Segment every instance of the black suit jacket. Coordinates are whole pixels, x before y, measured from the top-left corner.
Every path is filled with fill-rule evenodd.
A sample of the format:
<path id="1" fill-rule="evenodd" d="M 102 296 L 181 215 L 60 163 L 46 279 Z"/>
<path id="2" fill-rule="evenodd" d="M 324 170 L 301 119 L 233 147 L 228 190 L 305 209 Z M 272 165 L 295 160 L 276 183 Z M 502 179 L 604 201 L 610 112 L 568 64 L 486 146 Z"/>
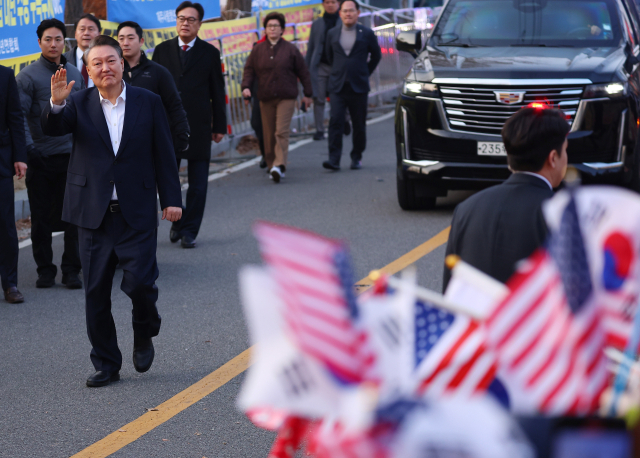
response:
<path id="1" fill-rule="evenodd" d="M 68 52 L 64 53 L 64 55 L 68 63 L 70 63 L 79 69 L 80 69 L 80 66 L 78 65 L 76 51 L 77 53 L 77 46 L 76 46 L 72 48 Z"/>
<path id="2" fill-rule="evenodd" d="M 446 253 L 459 255 L 461 259 L 501 282 L 506 282 L 513 273 L 517 262 L 528 257 L 545 242 L 548 230 L 542 212 L 542 202 L 552 197 L 553 192 L 543 180 L 537 177 L 521 173 L 515 173 L 504 183 L 484 190 L 472 196 L 457 206 L 454 212 Z M 450 276 L 450 271 L 445 267 L 444 273 L 443 290 L 446 289 Z"/>
<path id="3" fill-rule="evenodd" d="M 188 51 L 188 57 L 186 65 L 182 66 L 178 41 L 178 37 L 157 45 L 152 60 L 167 68 L 173 77 L 181 97 L 191 131 L 190 134 L 189 149 L 180 156 L 192 160 L 210 161 L 211 152 L 211 133 L 217 133 L 225 134 L 227 130 L 225 95 L 224 82 L 220 57 L 220 52 L 213 46 L 197 37 L 192 49 Z"/>
<path id="4" fill-rule="evenodd" d="M 27 162 L 25 134 L 24 129 L 24 120 L 21 108 L 19 94 L 15 78 L 12 70 L 4 66 L 0 66 L 0 177 L 12 177 L 15 173 L 14 162 Z"/>
<path id="5" fill-rule="evenodd" d="M 341 27 L 336 26 L 327 33 L 327 57 L 332 66 L 328 84 L 329 93 L 339 93 L 347 80 L 355 92 L 360 93 L 370 92 L 369 78 L 381 60 L 381 50 L 374 32 L 369 28 L 356 23 L 356 41 L 348 57 L 340 44 Z"/>
<path id="6" fill-rule="evenodd" d="M 99 227 L 107 210 L 115 183 L 122 214 L 129 226 L 138 231 L 156 230 L 158 222 L 156 187 L 162 209 L 171 206 L 180 207 L 182 203 L 178 172 L 168 123 L 160 97 L 146 90 L 127 85 L 125 113 L 121 142 L 116 156 L 113 150 L 105 117 L 100 104 L 98 90 L 94 87 L 70 95 L 62 112 L 53 115 L 49 104 L 43 111 L 41 121 L 43 130 L 47 135 L 58 136 L 73 133 L 73 144 L 67 176 L 62 219 L 83 228 L 94 229 Z"/>
<path id="7" fill-rule="evenodd" d="M 162 100 L 169 121 L 176 154 L 180 154 L 184 150 L 188 149 L 190 130 L 185 110 L 183 108 L 181 99 L 175 84 L 168 70 L 164 67 L 148 59 L 145 52 L 141 50 L 141 56 L 139 64 L 135 67 L 132 70 L 125 59 L 125 67 L 123 78 L 127 84 L 146 89 L 160 96 Z"/>

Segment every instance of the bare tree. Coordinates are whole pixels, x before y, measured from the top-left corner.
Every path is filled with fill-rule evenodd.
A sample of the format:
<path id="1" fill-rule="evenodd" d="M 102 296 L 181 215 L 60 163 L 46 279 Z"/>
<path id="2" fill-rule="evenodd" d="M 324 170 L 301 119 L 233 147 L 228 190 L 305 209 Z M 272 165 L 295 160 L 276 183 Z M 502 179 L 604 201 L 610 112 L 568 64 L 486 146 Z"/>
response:
<path id="1" fill-rule="evenodd" d="M 241 17 L 250 15 L 251 9 L 251 0 L 227 0 L 225 9 L 222 13 L 222 17 L 226 20 L 230 20 L 235 19 Z M 246 13 L 248 14 L 239 14 L 242 12 Z"/>

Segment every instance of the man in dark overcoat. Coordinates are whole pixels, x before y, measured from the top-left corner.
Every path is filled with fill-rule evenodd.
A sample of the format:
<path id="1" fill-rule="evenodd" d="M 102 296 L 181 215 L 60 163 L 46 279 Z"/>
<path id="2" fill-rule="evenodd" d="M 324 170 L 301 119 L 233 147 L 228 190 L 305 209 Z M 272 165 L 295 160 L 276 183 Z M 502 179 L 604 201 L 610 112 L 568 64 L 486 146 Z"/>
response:
<path id="1" fill-rule="evenodd" d="M 153 55 L 153 61 L 162 65 L 170 71 L 178 88 L 191 130 L 188 150 L 179 156 L 178 160 L 184 159 L 188 160 L 188 180 L 189 184 L 186 206 L 181 220 L 172 226 L 170 238 L 173 243 L 181 240 L 182 248 L 194 248 L 203 217 L 206 201 L 209 166 L 211 155 L 211 142 L 220 142 L 227 130 L 224 82 L 219 51 L 212 45 L 200 39 L 197 35 L 204 17 L 204 8 L 198 3 L 183 1 L 176 10 L 178 36 L 157 46 Z"/>

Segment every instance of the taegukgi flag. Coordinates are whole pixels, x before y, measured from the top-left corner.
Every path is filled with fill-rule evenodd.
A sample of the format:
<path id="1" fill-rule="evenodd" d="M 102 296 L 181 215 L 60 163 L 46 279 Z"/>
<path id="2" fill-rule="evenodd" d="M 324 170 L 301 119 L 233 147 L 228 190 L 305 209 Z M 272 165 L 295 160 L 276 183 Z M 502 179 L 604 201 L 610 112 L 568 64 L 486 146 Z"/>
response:
<path id="1" fill-rule="evenodd" d="M 603 318 L 608 336 L 608 344 L 623 348 L 630 333 L 640 293 L 640 270 L 638 261 L 640 257 L 640 197 L 637 193 L 617 187 L 609 186 L 587 186 L 568 191 L 562 191 L 544 205 L 544 212 L 547 223 L 552 232 L 559 229 L 563 213 L 573 198 L 576 209 L 587 257 L 594 299 L 603 312 Z"/>

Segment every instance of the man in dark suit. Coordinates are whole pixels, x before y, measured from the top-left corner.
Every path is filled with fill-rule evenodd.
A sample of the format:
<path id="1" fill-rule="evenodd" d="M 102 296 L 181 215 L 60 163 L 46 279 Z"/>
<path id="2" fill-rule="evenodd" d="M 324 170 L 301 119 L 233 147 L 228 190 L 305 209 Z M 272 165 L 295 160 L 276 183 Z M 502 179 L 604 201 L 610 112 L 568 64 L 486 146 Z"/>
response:
<path id="1" fill-rule="evenodd" d="M 334 27 L 327 33 L 327 57 L 332 66 L 328 86 L 330 97 L 329 149 L 329 160 L 323 163 L 324 168 L 336 171 L 340 169 L 340 163 L 346 110 L 349 110 L 353 126 L 353 147 L 351 153 L 351 169 L 361 169 L 362 154 L 366 147 L 366 119 L 368 106 L 369 78 L 377 66 L 381 58 L 381 50 L 374 32 L 370 29 L 358 23 L 359 5 L 356 0 L 342 0 L 340 8 L 341 27 Z"/>
<path id="2" fill-rule="evenodd" d="M 158 290 L 155 284 L 158 274 L 156 255 L 158 222 L 157 217 L 156 189 L 159 196 L 163 219 L 176 222 L 181 216 L 181 192 L 169 127 L 160 97 L 146 90 L 126 85 L 122 80 L 124 62 L 121 48 L 113 38 L 101 35 L 93 40 L 85 53 L 86 68 L 96 87 L 70 95 L 73 82 L 67 84 L 66 70 L 59 70 L 51 80 L 51 103 L 44 109 L 41 119 L 43 130 L 49 135 L 73 134 L 74 146 L 69 164 L 62 219 L 78 226 L 80 253 L 85 286 L 87 328 L 92 347 L 91 356 L 96 372 L 88 378 L 87 385 L 92 387 L 103 386 L 119 379 L 122 357 L 117 344 L 116 330 L 111 311 L 111 288 L 116 265 L 120 264 L 124 272 L 121 288 L 132 300 L 134 340 L 133 361 L 137 372 L 145 372 L 150 368 L 154 355 L 152 337 L 158 335 L 161 322 L 156 305 Z"/>
<path id="3" fill-rule="evenodd" d="M 513 173 L 509 179 L 502 184 L 484 190 L 472 196 L 457 206 L 454 212 L 446 253 L 458 255 L 464 261 L 502 282 L 506 282 L 513 273 L 517 262 L 528 257 L 546 241 L 547 229 L 541 207 L 543 202 L 553 196 L 553 190 L 561 184 L 567 170 L 567 135 L 570 128 L 561 110 L 537 108 L 523 108 L 506 121 L 502 131 L 509 167 Z M 451 273 L 445 266 L 443 291 L 447 286 Z"/>
<path id="4" fill-rule="evenodd" d="M 15 221 L 14 190 L 13 178 L 15 174 L 19 180 L 25 177 L 27 166 L 26 143 L 25 139 L 24 124 L 18 90 L 13 71 L 0 65 L 0 279 L 5 301 L 12 304 L 24 302 L 24 297 L 17 288 L 17 274 L 19 247 Z"/>
<path id="5" fill-rule="evenodd" d="M 313 91 L 313 100 L 314 116 L 316 131 L 313 138 L 316 141 L 324 139 L 325 126 L 324 126 L 325 106 L 328 94 L 327 87 L 328 80 L 331 73 L 331 66 L 328 59 L 325 45 L 328 32 L 333 28 L 342 26 L 338 11 L 340 4 L 338 0 L 323 0 L 322 4 L 324 12 L 323 16 L 313 21 L 309 35 L 307 50 L 305 61 L 309 70 L 311 78 Z"/>
<path id="6" fill-rule="evenodd" d="M 75 32 L 76 46 L 64 54 L 66 60 L 77 68 L 80 72 L 84 81 L 84 87 L 86 88 L 95 86 L 90 79 L 86 68 L 83 61 L 83 54 L 92 40 L 100 34 L 101 30 L 101 25 L 99 20 L 91 13 L 84 13 L 77 22 Z"/>
<path id="7" fill-rule="evenodd" d="M 163 65 L 171 72 L 181 97 L 191 130 L 188 150 L 178 156 L 178 161 L 184 159 L 188 160 L 188 187 L 185 212 L 179 223 L 174 224 L 170 233 L 170 240 L 175 243 L 180 239 L 182 248 L 194 248 L 205 209 L 209 167 L 211 155 L 211 141 L 220 142 L 226 132 L 227 125 L 224 83 L 219 52 L 216 48 L 197 37 L 204 15 L 204 8 L 198 3 L 184 1 L 176 9 L 178 36 L 157 46 L 153 54 L 153 61 Z"/>

